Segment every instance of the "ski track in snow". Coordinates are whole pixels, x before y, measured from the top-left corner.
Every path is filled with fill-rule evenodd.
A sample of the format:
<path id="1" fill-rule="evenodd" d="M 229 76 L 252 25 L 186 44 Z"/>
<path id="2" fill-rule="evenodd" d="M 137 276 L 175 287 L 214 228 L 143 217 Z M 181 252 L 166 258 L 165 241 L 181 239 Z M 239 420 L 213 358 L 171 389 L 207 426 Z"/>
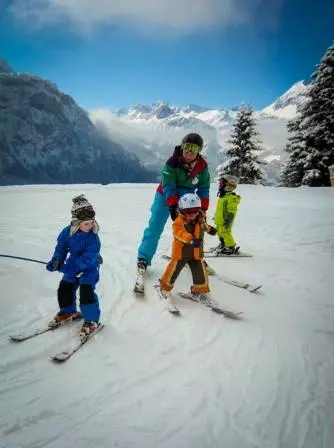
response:
<path id="1" fill-rule="evenodd" d="M 97 292 L 100 297 L 104 330 L 64 364 L 55 365 L 48 358 L 71 344 L 80 327 L 80 321 L 22 343 L 9 343 L 7 335 L 46 323 L 56 310 L 56 291 L 61 275 L 47 273 L 43 265 L 0 257 L 1 299 L 0 360 L 0 448 L 65 448 L 69 447 L 176 448 L 332 448 L 334 435 L 334 349 L 333 255 L 334 189 L 287 189 L 244 186 L 239 187 L 242 198 L 234 232 L 242 248 L 255 254 L 253 259 L 210 259 L 209 263 L 217 272 L 232 278 L 263 284 L 262 291 L 254 295 L 210 277 L 212 294 L 223 307 L 244 313 L 244 321 L 231 321 L 203 306 L 174 296 L 182 316 L 176 317 L 168 313 L 152 287 L 168 263 L 159 256 L 170 251 L 171 227 L 169 222 L 161 239 L 157 255 L 145 281 L 146 298 L 135 298 L 132 291 L 135 275 L 136 250 L 147 220 L 155 185 L 110 185 L 1 187 L 0 252 L 49 261 L 57 235 L 70 217 L 71 197 L 84 192 L 95 207 L 101 230 L 103 264 Z M 185 268 L 176 284 L 175 291 L 187 291 L 191 281 L 190 273 Z M 209 221 L 214 212 L 215 194 L 213 190 Z M 207 244 L 211 246 L 217 240 L 207 236 Z"/>

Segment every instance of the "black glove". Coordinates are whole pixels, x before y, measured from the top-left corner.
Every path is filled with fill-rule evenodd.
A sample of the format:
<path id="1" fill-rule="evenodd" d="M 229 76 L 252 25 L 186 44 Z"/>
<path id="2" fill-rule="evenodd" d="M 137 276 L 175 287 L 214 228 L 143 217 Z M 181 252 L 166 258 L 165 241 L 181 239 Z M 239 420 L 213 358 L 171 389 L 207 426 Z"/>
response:
<path id="1" fill-rule="evenodd" d="M 101 255 L 99 254 L 98 253 L 97 260 L 100 265 L 104 264 L 103 263 L 103 259 Z"/>
<path id="2" fill-rule="evenodd" d="M 172 205 L 170 206 L 169 207 L 170 216 L 173 222 L 176 219 L 178 215 L 177 209 L 177 205 Z"/>
<path id="3" fill-rule="evenodd" d="M 50 271 L 48 272 L 53 272 L 58 270 L 60 266 L 60 261 L 57 259 L 51 259 L 46 265 L 46 270 Z"/>
<path id="4" fill-rule="evenodd" d="M 208 234 L 213 236 L 217 234 L 217 229 L 211 226 L 210 231 L 209 229 Z"/>
<path id="5" fill-rule="evenodd" d="M 199 248 L 201 245 L 202 240 L 198 238 L 194 238 L 191 243 L 191 245 L 195 248 Z"/>

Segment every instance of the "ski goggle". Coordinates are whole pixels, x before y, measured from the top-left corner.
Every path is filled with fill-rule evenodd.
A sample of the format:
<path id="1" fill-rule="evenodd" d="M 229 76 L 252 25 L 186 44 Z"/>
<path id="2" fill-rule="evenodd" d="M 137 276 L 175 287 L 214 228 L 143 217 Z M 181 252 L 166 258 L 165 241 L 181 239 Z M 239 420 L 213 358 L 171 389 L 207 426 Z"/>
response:
<path id="1" fill-rule="evenodd" d="M 226 181 L 225 179 L 225 184 L 229 185 L 230 186 L 235 188 L 237 186 L 237 182 L 232 180 L 233 181 Z"/>
<path id="2" fill-rule="evenodd" d="M 195 144 L 191 143 L 183 143 L 181 146 L 182 151 L 191 152 L 195 154 L 198 154 L 201 150 L 202 148 L 199 146 Z"/>
<path id="3" fill-rule="evenodd" d="M 182 212 L 186 214 L 195 214 L 199 213 L 200 209 L 199 207 L 193 207 L 195 208 L 191 208 L 183 209 Z"/>
<path id="4" fill-rule="evenodd" d="M 235 188 L 237 185 L 237 183 L 238 181 L 236 177 L 228 176 L 230 177 L 222 177 L 220 180 L 220 182 L 225 183 L 223 184 L 228 185 Z"/>

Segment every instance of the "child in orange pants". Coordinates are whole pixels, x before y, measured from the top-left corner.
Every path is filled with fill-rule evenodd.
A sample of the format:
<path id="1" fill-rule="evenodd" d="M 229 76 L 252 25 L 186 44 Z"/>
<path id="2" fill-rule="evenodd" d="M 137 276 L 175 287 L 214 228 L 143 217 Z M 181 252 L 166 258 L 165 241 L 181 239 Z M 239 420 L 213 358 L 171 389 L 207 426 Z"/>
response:
<path id="1" fill-rule="evenodd" d="M 160 281 L 160 290 L 162 295 L 172 304 L 172 297 L 170 293 L 177 278 L 185 265 L 188 264 L 192 272 L 193 284 L 191 288 L 191 293 L 196 301 L 207 302 L 211 302 L 211 297 L 209 293 L 208 277 L 206 267 L 203 258 L 203 245 L 204 231 L 211 235 L 216 235 L 216 229 L 206 223 L 205 217 L 201 211 L 201 200 L 195 193 L 187 193 L 180 198 L 178 205 L 178 215 L 173 224 L 173 231 L 174 237 L 171 260 L 168 265 Z"/>

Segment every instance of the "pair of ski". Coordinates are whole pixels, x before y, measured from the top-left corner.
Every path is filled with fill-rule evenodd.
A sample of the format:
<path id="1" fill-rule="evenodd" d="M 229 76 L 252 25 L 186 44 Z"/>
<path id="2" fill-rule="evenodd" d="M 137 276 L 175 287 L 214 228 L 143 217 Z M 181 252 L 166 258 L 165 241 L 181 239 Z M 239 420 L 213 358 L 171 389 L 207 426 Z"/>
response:
<path id="1" fill-rule="evenodd" d="M 254 293 L 258 291 L 262 288 L 262 285 L 256 285 L 231 279 L 225 276 L 218 274 L 210 267 L 210 275 L 212 275 L 219 280 L 231 285 L 237 287 L 244 289 L 251 293 Z M 162 255 L 162 258 L 167 260 L 170 261 L 171 257 L 167 255 Z"/>
<path id="2" fill-rule="evenodd" d="M 239 319 L 242 313 L 230 311 L 216 305 L 205 303 L 205 305 L 211 308 L 213 312 L 215 312 L 219 314 L 223 314 L 226 318 Z M 160 285 L 156 284 L 154 287 L 156 291 L 160 298 L 166 302 L 167 308 L 170 313 L 176 315 L 180 315 L 180 311 L 173 302 L 167 300 L 162 294 L 160 289 Z M 138 276 L 137 281 L 134 288 L 134 292 L 137 297 L 144 297 L 144 276 L 140 274 L 140 280 L 138 283 Z M 181 292 L 176 292 L 180 297 L 194 301 L 198 303 L 203 303 L 198 300 L 195 300 L 193 296 L 189 294 Z"/>
<path id="3" fill-rule="evenodd" d="M 218 314 L 222 314 L 224 317 L 237 320 L 242 318 L 241 317 L 242 312 L 238 312 L 230 311 L 224 308 L 220 307 L 217 303 L 206 301 L 207 302 L 202 302 L 189 293 L 179 292 L 178 290 L 177 294 L 179 297 L 196 302 L 196 303 L 200 303 L 210 308 L 214 312 Z M 166 302 L 166 306 L 169 312 L 174 315 L 181 315 L 180 310 L 176 306 L 172 299 L 172 298 L 167 299 L 162 293 L 159 284 L 155 284 L 154 287 L 158 295 L 162 300 Z"/>
<path id="4" fill-rule="evenodd" d="M 50 331 L 54 331 L 75 321 L 82 320 L 77 318 L 74 319 L 70 318 L 61 322 L 57 325 L 51 327 L 47 325 L 43 327 L 14 334 L 9 336 L 9 339 L 14 342 L 22 342 L 46 333 Z M 94 332 L 88 335 L 83 339 L 78 338 L 72 345 L 56 354 L 49 357 L 52 361 L 60 363 L 66 361 L 74 354 L 94 336 L 99 331 L 104 328 L 104 324 L 99 324 L 99 325 Z"/>

